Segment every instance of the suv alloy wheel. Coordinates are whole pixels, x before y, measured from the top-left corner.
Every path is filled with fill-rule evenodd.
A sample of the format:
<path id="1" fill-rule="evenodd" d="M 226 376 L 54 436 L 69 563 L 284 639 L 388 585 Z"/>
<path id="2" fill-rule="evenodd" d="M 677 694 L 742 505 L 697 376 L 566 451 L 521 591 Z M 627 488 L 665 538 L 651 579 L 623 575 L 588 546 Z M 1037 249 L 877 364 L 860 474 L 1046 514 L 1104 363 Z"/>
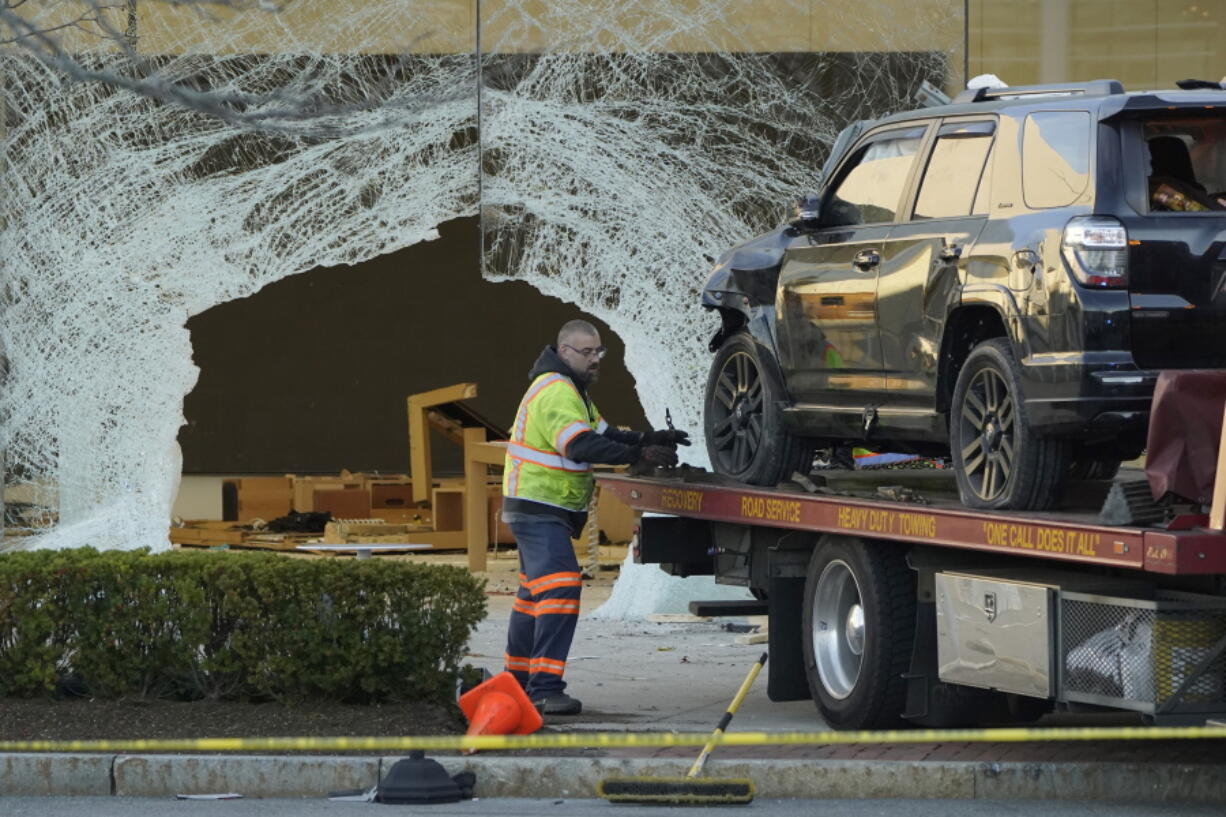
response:
<path id="1" fill-rule="evenodd" d="M 997 338 L 979 344 L 969 355 L 958 376 L 951 407 L 950 441 L 961 500 L 968 507 L 988 509 L 1020 508 L 1049 509 L 1056 502 L 1068 460 L 1068 442 L 1039 437 L 1030 426 L 1022 394 L 1020 369 L 1007 339 Z"/>
<path id="2" fill-rule="evenodd" d="M 812 456 L 812 449 L 784 430 L 779 403 L 785 394 L 775 361 L 766 350 L 745 332 L 739 332 L 728 339 L 719 349 L 712 363 L 705 394 L 704 424 L 709 457 L 717 472 L 751 484 L 773 486 L 807 464 L 806 459 Z"/>

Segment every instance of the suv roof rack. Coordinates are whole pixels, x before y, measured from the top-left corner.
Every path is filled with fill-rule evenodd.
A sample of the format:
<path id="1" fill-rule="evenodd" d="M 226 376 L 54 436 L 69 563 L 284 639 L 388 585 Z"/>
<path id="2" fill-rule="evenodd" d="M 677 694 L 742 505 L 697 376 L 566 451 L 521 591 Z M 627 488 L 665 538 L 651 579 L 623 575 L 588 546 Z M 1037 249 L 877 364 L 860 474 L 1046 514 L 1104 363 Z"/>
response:
<path id="1" fill-rule="evenodd" d="M 1226 79 L 1220 82 L 1211 80 L 1189 79 L 1186 79 L 1175 82 L 1176 86 L 1183 90 L 1226 90 Z"/>
<path id="2" fill-rule="evenodd" d="M 1082 83 L 1062 83 L 998 88 L 988 88 L 984 87 L 964 90 L 954 98 L 953 104 L 962 104 L 1029 96 L 1068 95 L 1102 96 L 1124 93 L 1124 88 L 1118 80 L 1094 80 Z"/>

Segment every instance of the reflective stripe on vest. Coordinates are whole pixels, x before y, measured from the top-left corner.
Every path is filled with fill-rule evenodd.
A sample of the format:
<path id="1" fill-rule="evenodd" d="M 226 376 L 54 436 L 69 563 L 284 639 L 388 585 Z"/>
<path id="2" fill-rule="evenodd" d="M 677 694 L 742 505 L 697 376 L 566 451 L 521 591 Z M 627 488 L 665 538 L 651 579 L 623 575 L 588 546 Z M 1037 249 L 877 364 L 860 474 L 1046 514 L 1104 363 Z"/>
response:
<path id="1" fill-rule="evenodd" d="M 591 470 L 591 465 L 566 459 L 558 454 L 539 450 L 520 443 L 509 442 L 507 448 L 508 457 L 522 461 L 529 462 L 549 468 L 571 472 L 586 472 Z"/>
<path id="2" fill-rule="evenodd" d="M 516 425 L 512 434 L 512 440 L 525 440 L 525 435 L 529 404 L 546 388 L 554 383 L 561 381 L 570 382 L 562 374 L 553 373 L 540 380 L 531 387 L 522 400 L 516 419 Z"/>
<path id="3" fill-rule="evenodd" d="M 554 449 L 558 452 L 566 452 L 567 447 L 572 440 L 580 434 L 587 432 L 592 431 L 591 423 L 582 421 L 576 421 L 560 431 L 554 441 Z"/>

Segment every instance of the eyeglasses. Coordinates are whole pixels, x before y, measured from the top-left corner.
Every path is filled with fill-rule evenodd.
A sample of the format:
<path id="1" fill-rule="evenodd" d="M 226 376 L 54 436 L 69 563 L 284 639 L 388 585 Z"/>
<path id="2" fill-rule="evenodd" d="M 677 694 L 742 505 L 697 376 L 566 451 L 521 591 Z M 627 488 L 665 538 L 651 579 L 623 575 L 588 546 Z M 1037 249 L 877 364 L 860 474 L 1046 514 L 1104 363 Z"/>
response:
<path id="1" fill-rule="evenodd" d="M 586 358 L 594 358 L 598 360 L 602 359 L 606 354 L 608 350 L 605 346 L 599 346 L 594 348 L 588 347 L 581 349 L 576 348 L 566 344 L 562 344 L 562 346 Z"/>

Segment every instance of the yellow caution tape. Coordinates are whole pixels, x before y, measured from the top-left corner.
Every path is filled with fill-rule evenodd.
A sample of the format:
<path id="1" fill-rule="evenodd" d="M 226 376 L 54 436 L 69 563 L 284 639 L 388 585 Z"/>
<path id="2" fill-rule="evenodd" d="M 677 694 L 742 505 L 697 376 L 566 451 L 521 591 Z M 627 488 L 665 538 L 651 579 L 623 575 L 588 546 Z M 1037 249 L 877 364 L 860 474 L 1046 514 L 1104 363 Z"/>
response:
<path id="1" fill-rule="evenodd" d="M 401 752 L 412 751 L 583 749 L 588 748 L 649 748 L 702 746 L 713 737 L 708 733 L 581 733 L 465 736 L 208 738 L 149 740 L 0 741 L 0 752 L 96 752 L 143 753 L 188 752 L 226 753 L 231 752 L 360 751 Z M 724 733 L 715 739 L 718 746 L 877 744 L 908 744 L 927 743 L 1226 739 L 1226 726 L 1154 727 L 1079 727 L 1033 728 L 1017 727 L 977 729 L 767 733 L 761 732 Z"/>

